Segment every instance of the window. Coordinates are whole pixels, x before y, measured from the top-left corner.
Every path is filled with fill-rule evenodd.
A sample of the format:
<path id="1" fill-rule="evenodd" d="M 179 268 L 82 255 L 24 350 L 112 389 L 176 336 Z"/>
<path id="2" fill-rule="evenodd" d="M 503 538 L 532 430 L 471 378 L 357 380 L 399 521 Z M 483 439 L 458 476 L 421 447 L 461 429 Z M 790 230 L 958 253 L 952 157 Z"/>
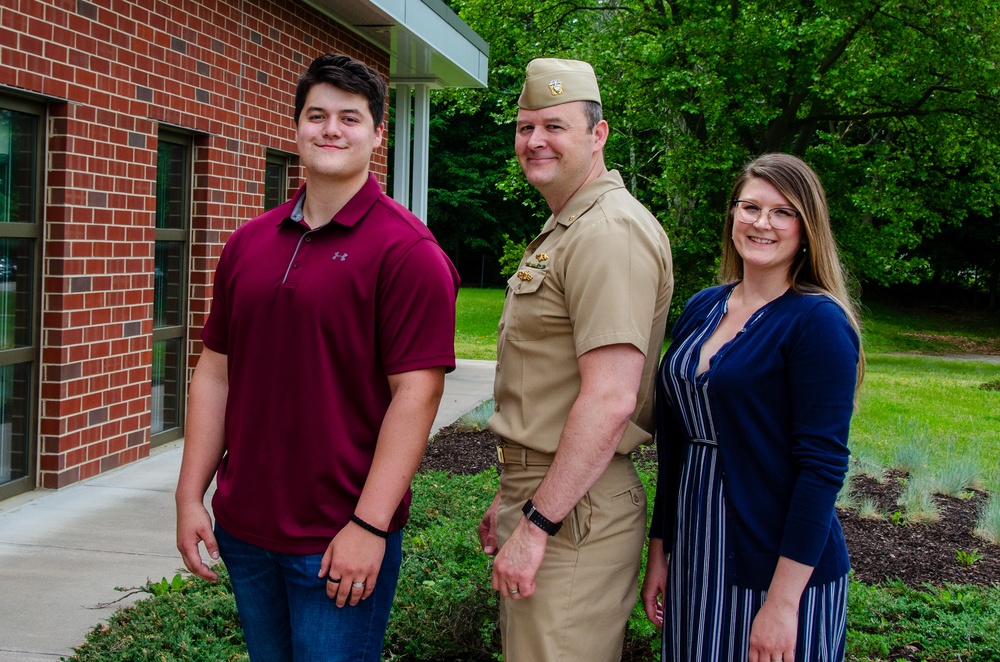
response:
<path id="1" fill-rule="evenodd" d="M 152 389 L 151 443 L 155 445 L 179 438 L 183 433 L 183 409 L 186 379 L 186 337 L 188 237 L 191 193 L 191 143 L 182 135 L 161 131 L 158 142 L 154 266 Z"/>
<path id="2" fill-rule="evenodd" d="M 38 276 L 36 272 L 37 254 L 41 233 L 42 107 L 0 96 L 0 499 L 35 487 L 35 415 L 39 351 L 36 328 Z"/>
<path id="3" fill-rule="evenodd" d="M 288 181 L 287 177 L 288 169 L 288 161 L 287 157 L 268 151 L 266 158 L 264 184 L 264 209 L 268 210 L 287 201 L 287 195 Z"/>

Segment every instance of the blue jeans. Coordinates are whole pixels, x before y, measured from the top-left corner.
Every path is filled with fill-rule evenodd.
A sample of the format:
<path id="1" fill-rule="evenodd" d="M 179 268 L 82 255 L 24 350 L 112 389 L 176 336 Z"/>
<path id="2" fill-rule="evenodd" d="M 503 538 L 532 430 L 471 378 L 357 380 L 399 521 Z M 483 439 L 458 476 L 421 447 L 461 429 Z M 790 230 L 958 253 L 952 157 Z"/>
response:
<path id="1" fill-rule="evenodd" d="M 341 609 L 326 594 L 326 579 L 318 577 L 322 554 L 300 555 L 274 553 L 239 540 L 216 525 L 215 531 L 221 555 L 230 576 L 250 659 L 262 662 L 378 662 L 381 658 L 382 647 L 401 562 L 401 532 L 392 533 L 386 541 L 386 550 L 373 593 L 353 607 L 348 604 Z"/>

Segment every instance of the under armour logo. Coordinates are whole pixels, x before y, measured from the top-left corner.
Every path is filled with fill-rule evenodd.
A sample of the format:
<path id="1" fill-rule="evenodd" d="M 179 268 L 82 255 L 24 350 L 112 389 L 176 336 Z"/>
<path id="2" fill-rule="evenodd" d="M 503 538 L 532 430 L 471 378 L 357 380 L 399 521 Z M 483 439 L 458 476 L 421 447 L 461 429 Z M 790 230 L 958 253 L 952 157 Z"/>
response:
<path id="1" fill-rule="evenodd" d="M 332 257 L 332 259 L 336 260 L 338 259 L 341 261 L 346 261 L 348 255 L 345 251 L 345 253 L 340 253 L 339 251 L 335 253 L 334 253 Z"/>

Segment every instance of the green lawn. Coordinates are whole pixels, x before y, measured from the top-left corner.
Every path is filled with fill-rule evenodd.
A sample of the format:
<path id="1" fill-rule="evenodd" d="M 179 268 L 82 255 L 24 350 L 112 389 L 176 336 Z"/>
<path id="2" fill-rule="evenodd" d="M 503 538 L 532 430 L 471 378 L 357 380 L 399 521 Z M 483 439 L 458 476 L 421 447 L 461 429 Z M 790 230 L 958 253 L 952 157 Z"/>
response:
<path id="1" fill-rule="evenodd" d="M 1000 350 L 1000 315 L 981 312 L 958 312 L 945 309 L 910 309 L 877 300 L 862 300 L 862 311 L 864 322 L 864 339 L 866 351 L 873 353 L 960 353 L 964 351 Z"/>
<path id="2" fill-rule="evenodd" d="M 505 289 L 485 289 L 461 288 L 458 295 L 457 326 L 455 342 L 456 355 L 460 358 L 495 360 L 498 325 L 503 306 Z"/>
<path id="3" fill-rule="evenodd" d="M 1000 365 L 981 362 L 969 362 L 920 356 L 903 356 L 871 354 L 868 358 L 868 368 L 859 399 L 859 408 L 852 422 L 850 444 L 854 455 L 875 459 L 885 466 L 893 466 L 895 454 L 901 445 L 918 445 L 927 452 L 930 466 L 935 467 L 964 456 L 975 458 L 985 484 L 991 491 L 1000 488 L 1000 391 L 979 388 L 1000 379 Z"/>
<path id="4" fill-rule="evenodd" d="M 980 387 L 992 384 L 1000 386 L 1000 365 L 935 358 L 934 353 L 957 353 L 965 347 L 990 347 L 1000 339 L 1000 321 L 995 315 L 915 312 L 876 301 L 864 303 L 864 341 L 867 357 L 867 372 L 852 425 L 851 452 L 890 467 L 899 446 L 919 444 L 926 449 L 932 469 L 955 457 L 970 456 L 976 458 L 984 484 L 991 490 L 1000 489 L 1000 390 Z M 461 358 L 495 359 L 497 325 L 503 305 L 504 289 L 463 289 L 459 293 L 456 350 Z M 900 353 L 924 355 L 895 356 Z"/>

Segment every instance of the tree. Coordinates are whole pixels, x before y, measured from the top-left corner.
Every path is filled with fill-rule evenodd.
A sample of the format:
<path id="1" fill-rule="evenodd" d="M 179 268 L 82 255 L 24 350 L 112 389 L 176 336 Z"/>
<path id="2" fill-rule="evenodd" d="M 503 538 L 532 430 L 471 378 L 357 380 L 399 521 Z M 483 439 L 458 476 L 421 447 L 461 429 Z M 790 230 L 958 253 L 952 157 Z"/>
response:
<path id="1" fill-rule="evenodd" d="M 530 2 L 455 0 L 460 15 L 491 43 L 491 89 L 477 98 L 491 99 L 498 122 L 510 120 L 525 64 L 535 55 L 575 57 L 590 61 L 600 76 L 605 109 L 613 133 L 607 151 L 609 163 L 620 169 L 633 190 L 663 222 L 673 242 L 679 291 L 685 295 L 711 281 L 729 189 L 738 170 L 752 157 L 772 150 L 800 154 L 817 169 L 827 188 L 835 229 L 848 268 L 858 280 L 886 284 L 923 281 L 962 271 L 932 247 L 936 237 L 1000 236 L 996 207 L 1000 204 L 998 163 L 1000 11 L 995 5 L 964 0 L 806 0 L 714 3 L 701 0 L 537 0 Z"/>
<path id="2" fill-rule="evenodd" d="M 431 159 L 429 172 L 428 225 L 459 270 L 463 283 L 495 287 L 503 284 L 498 267 L 505 240 L 509 236 L 524 237 L 533 235 L 545 217 L 541 213 L 538 194 L 529 187 L 519 195 L 500 196 L 500 186 L 508 178 L 511 165 L 504 156 L 513 152 L 513 133 L 510 127 L 495 122 L 483 108 L 466 114 L 435 99 L 431 130 Z"/>

